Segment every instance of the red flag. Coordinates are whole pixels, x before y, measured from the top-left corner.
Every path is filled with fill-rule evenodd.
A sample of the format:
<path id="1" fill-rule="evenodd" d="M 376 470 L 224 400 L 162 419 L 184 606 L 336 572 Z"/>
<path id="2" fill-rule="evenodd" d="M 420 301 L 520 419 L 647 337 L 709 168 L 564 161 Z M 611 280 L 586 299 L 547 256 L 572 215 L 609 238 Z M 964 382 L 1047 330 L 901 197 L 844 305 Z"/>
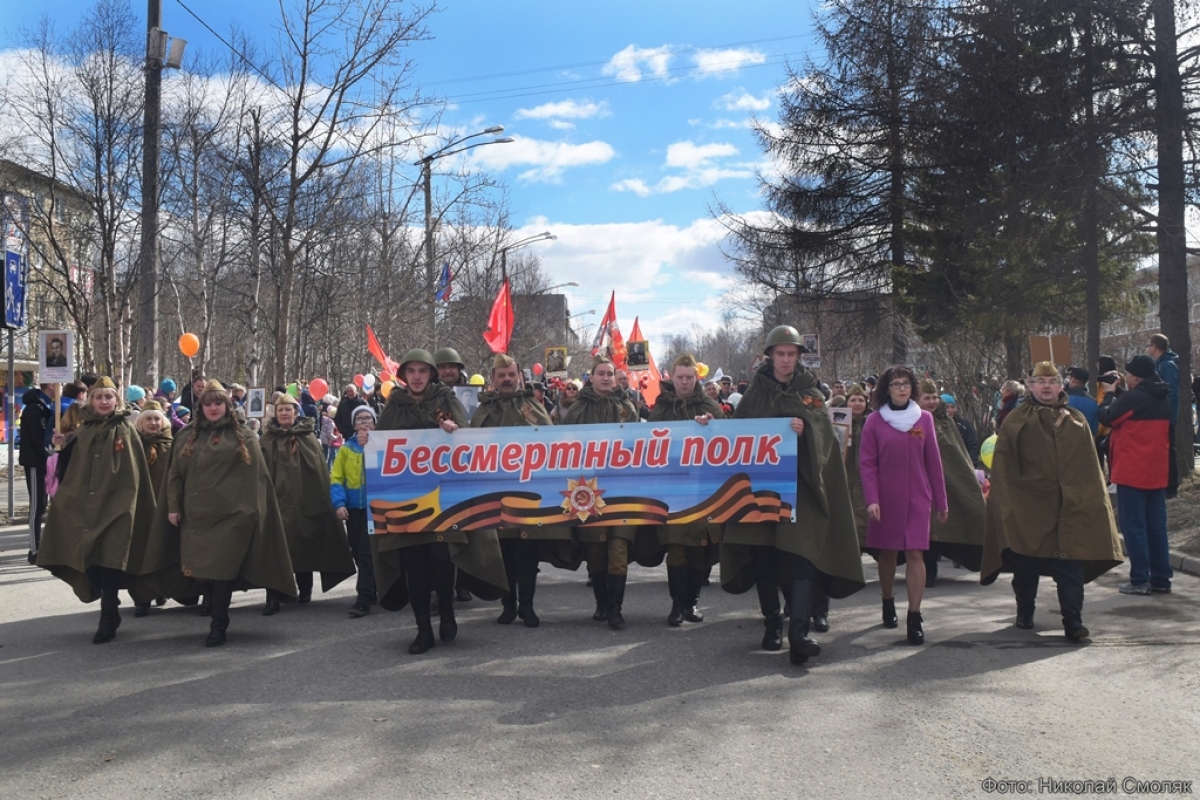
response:
<path id="1" fill-rule="evenodd" d="M 387 372 L 399 378 L 398 370 L 399 366 L 396 362 L 389 358 L 381 346 L 371 326 L 367 323 L 366 328 L 368 344 L 368 350 L 373 357 L 380 363 L 382 370 Z"/>
<path id="2" fill-rule="evenodd" d="M 660 385 L 661 376 L 658 370 L 651 351 L 647 346 L 647 355 L 650 368 L 644 373 L 647 377 L 642 393 L 647 404 L 653 406 L 660 393 Z M 644 337 L 641 332 L 638 318 L 636 316 L 631 332 L 630 341 L 644 341 Z"/>
<path id="3" fill-rule="evenodd" d="M 494 302 L 489 319 L 487 330 L 483 333 L 483 337 L 493 353 L 506 353 L 509 347 L 515 323 L 515 318 L 512 306 L 510 288 L 507 278 L 503 284 Z"/>
<path id="4" fill-rule="evenodd" d="M 591 351 L 593 358 L 603 351 L 612 359 L 616 368 L 621 369 L 627 369 L 625 342 L 618 328 L 615 306 L 615 290 L 611 295 L 609 305 L 598 329 Z"/>

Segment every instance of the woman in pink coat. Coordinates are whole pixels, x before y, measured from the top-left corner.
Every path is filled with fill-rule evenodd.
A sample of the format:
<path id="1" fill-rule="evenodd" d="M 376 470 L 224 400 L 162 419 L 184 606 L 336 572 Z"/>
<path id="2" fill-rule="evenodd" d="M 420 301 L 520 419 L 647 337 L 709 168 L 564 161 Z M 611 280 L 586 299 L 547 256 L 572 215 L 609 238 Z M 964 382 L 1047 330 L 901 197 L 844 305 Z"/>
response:
<path id="1" fill-rule="evenodd" d="M 925 582 L 924 551 L 929 549 L 931 512 L 936 506 L 938 522 L 945 522 L 947 515 L 947 497 L 933 417 L 911 399 L 917 380 L 907 367 L 895 366 L 886 371 L 877 384 L 873 398 L 878 413 L 869 416 L 862 431 L 859 467 L 868 517 L 865 547 L 879 549 L 878 568 L 883 601 L 883 624 L 889 629 L 897 626 L 893 589 L 898 551 L 905 551 L 907 595 L 908 599 L 907 636 L 910 643 L 918 645 L 925 642 L 920 608 Z"/>

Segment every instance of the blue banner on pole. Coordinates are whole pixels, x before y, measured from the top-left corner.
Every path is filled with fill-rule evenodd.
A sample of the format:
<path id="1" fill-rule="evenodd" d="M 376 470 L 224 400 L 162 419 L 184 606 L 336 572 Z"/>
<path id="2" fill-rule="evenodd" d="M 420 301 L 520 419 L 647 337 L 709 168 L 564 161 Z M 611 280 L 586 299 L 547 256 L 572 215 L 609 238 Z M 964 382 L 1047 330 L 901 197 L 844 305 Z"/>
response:
<path id="1" fill-rule="evenodd" d="M 26 305 L 26 262 L 21 253 L 5 250 L 4 300 L 4 323 L 7 328 L 19 329 L 25 327 Z"/>
<path id="2" fill-rule="evenodd" d="M 372 532 L 396 534 L 503 527 L 558 525 L 590 527 L 635 524 L 675 524 L 736 521 L 763 522 L 794 520 L 797 473 L 797 440 L 786 419 L 720 420 L 704 426 L 694 422 L 462 429 L 450 434 L 440 429 L 372 432 L 364 453 Z"/>

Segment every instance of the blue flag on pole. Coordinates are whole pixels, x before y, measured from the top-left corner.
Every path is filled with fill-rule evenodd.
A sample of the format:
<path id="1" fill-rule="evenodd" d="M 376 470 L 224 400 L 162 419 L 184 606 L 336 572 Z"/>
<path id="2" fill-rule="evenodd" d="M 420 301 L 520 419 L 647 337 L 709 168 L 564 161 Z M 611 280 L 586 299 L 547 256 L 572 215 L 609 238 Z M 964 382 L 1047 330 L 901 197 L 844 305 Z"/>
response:
<path id="1" fill-rule="evenodd" d="M 439 302 L 448 302 L 451 295 L 451 275 L 448 262 L 444 262 L 437 286 L 435 300 Z"/>

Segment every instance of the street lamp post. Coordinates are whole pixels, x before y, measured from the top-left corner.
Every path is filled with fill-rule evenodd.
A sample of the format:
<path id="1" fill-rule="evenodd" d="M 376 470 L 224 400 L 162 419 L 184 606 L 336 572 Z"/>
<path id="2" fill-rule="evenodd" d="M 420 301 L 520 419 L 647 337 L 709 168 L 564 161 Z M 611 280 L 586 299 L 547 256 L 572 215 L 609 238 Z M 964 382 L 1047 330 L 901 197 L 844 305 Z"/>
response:
<path id="1" fill-rule="evenodd" d="M 514 243 L 501 248 L 500 251 L 501 257 L 502 283 L 507 281 L 507 269 L 506 262 L 507 252 L 511 250 L 518 249 L 538 241 L 549 240 L 556 240 L 557 236 L 548 231 L 543 232 L 526 238 Z M 565 285 L 574 285 L 572 284 L 562 284 Z"/>
<path id="2" fill-rule="evenodd" d="M 573 315 L 569 313 L 566 314 L 565 321 L 565 345 L 568 349 L 569 354 L 571 334 L 570 320 L 573 318 L 590 315 L 594 315 L 597 312 L 593 309 L 578 313 Z"/>
<path id="3" fill-rule="evenodd" d="M 505 131 L 502 125 L 487 127 L 482 131 L 451 141 L 437 150 L 425 156 L 413 165 L 422 167 L 422 183 L 425 196 L 425 225 L 424 238 L 426 290 L 431 312 L 430 345 L 436 345 L 436 278 L 433 235 L 434 231 L 434 222 L 432 206 L 432 188 L 431 183 L 432 163 L 439 159 L 485 145 L 510 143 L 515 140 L 511 137 L 506 137 L 460 146 L 467 141 L 481 136 L 492 135 Z"/>

